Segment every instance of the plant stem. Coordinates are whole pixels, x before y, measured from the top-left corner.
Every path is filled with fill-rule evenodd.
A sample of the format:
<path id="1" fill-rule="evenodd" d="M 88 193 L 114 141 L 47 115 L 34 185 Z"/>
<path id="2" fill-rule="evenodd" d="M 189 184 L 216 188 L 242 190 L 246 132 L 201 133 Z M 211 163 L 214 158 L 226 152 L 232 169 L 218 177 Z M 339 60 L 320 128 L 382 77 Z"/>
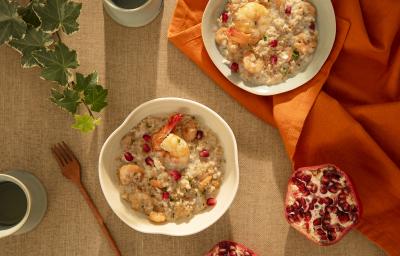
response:
<path id="1" fill-rule="evenodd" d="M 90 115 L 94 120 L 95 118 L 92 112 L 89 107 L 85 102 L 83 99 L 82 102 L 88 111 Z"/>
<path id="2" fill-rule="evenodd" d="M 61 35 L 60 37 L 59 31 L 56 31 L 56 35 L 58 39 L 59 42 L 62 42 Z"/>

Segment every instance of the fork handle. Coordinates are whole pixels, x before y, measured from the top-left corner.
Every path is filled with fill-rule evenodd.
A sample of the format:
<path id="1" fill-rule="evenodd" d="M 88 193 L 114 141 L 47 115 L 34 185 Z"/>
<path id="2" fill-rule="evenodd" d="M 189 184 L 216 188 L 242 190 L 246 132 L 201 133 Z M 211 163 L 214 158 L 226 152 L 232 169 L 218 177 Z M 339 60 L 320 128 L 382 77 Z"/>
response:
<path id="1" fill-rule="evenodd" d="M 121 256 L 121 253 L 119 249 L 110 232 L 105 224 L 103 219 L 100 213 L 91 198 L 83 184 L 79 184 L 78 187 L 85 200 L 89 206 L 99 225 L 103 233 L 106 237 L 112 249 L 117 256 Z"/>

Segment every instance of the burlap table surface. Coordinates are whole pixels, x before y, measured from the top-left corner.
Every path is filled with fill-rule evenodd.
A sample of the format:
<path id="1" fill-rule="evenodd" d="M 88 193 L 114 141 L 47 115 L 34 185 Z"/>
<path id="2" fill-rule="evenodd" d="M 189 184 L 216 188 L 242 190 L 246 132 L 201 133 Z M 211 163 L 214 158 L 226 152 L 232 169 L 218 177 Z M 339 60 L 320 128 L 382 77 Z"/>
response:
<path id="1" fill-rule="evenodd" d="M 283 200 L 291 167 L 277 130 L 254 117 L 220 89 L 180 52 L 167 41 L 167 30 L 176 1 L 167 0 L 162 12 L 154 22 L 142 28 L 125 28 L 115 23 L 103 10 L 101 1 L 83 1 L 83 7 L 80 19 L 81 28 L 79 32 L 65 39 L 71 47 L 77 50 L 81 66 L 80 71 L 87 72 L 98 70 L 103 84 L 109 89 L 109 105 L 102 116 L 103 124 L 95 133 L 84 135 L 69 128 L 73 118 L 53 105 L 48 101 L 50 84 L 39 79 L 39 71 L 35 69 L 25 70 L 20 67 L 18 53 L 5 46 L 0 48 L 0 172 L 12 169 L 25 169 L 35 174 L 45 185 L 48 195 L 48 210 L 42 222 L 34 231 L 27 234 L 0 239 L 0 255 L 113 255 L 88 207 L 76 188 L 68 181 L 63 178 L 49 150 L 51 145 L 62 140 L 66 141 L 80 158 L 83 169 L 83 180 L 124 255 L 172 255 L 201 256 L 215 243 L 224 239 L 231 239 L 246 244 L 261 255 L 360 255 L 364 256 L 385 255 L 382 251 L 356 231 L 352 231 L 341 243 L 330 247 L 318 247 L 289 227 L 283 216 Z M 100 149 L 106 138 L 136 106 L 148 100 L 167 96 L 174 96 L 192 99 L 210 107 L 220 114 L 231 126 L 237 138 L 240 162 L 240 186 L 235 200 L 229 211 L 215 224 L 199 234 L 186 237 L 173 237 L 141 234 L 129 228 L 112 212 L 105 200 L 98 181 L 97 162 Z"/>

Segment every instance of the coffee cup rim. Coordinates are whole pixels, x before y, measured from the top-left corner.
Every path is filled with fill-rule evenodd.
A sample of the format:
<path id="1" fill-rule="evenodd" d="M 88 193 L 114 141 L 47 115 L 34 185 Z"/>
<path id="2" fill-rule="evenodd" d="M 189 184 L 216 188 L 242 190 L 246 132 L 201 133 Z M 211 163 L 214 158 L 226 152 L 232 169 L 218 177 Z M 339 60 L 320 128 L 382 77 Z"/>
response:
<path id="1" fill-rule="evenodd" d="M 146 8 L 146 6 L 148 6 L 152 0 L 148 0 L 142 5 L 136 8 L 130 9 L 126 9 L 118 6 L 111 0 L 102 0 L 111 7 L 119 11 L 126 12 L 133 12 L 140 11 L 142 9 Z"/>
<path id="2" fill-rule="evenodd" d="M 3 173 L 0 173 L 0 182 L 6 181 L 11 182 L 17 185 L 22 189 L 26 196 L 27 200 L 27 209 L 25 214 L 21 221 L 17 224 L 8 229 L 0 230 L 0 238 L 5 237 L 11 235 L 21 229 L 27 221 L 31 211 L 31 196 L 29 190 L 25 185 L 25 184 L 15 177 L 11 175 Z"/>

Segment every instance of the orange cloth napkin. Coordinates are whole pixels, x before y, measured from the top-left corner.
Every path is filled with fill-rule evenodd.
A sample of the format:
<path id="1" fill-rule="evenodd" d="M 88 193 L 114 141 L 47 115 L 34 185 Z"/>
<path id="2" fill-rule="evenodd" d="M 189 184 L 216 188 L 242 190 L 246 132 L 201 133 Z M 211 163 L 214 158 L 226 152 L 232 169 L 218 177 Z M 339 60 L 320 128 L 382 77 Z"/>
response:
<path id="1" fill-rule="evenodd" d="M 193 61 L 223 89 L 255 115 L 278 128 L 283 139 L 287 151 L 293 163 L 294 168 L 325 163 L 334 163 L 343 169 L 352 177 L 363 204 L 364 212 L 358 228 L 365 235 L 392 255 L 400 255 L 400 71 L 400 1 L 390 0 L 333 0 L 337 23 L 336 41 L 329 57 L 319 73 L 308 83 L 290 92 L 270 97 L 257 96 L 244 91 L 229 82 L 214 66 L 203 45 L 201 35 L 201 19 L 207 0 L 179 0 L 169 30 L 169 40 Z"/>

